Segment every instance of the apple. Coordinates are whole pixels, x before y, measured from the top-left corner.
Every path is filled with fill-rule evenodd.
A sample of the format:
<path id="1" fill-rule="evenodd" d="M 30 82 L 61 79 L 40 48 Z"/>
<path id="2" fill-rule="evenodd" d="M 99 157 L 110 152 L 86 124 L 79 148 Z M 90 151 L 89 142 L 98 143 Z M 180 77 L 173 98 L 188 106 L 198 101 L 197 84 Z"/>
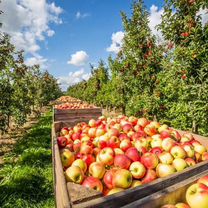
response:
<path id="1" fill-rule="evenodd" d="M 192 141 L 189 142 L 194 146 L 202 144 L 197 140 L 193 139 Z"/>
<path id="2" fill-rule="evenodd" d="M 158 155 L 157 156 L 164 151 L 159 147 L 155 147 L 151 149 L 150 152 L 151 153 Z"/>
<path id="3" fill-rule="evenodd" d="M 157 147 L 162 147 L 162 139 L 160 138 L 155 138 L 151 137 L 153 138 L 151 142 L 151 146 L 152 148 Z M 154 134 L 154 136 L 155 136 L 155 135 Z"/>
<path id="4" fill-rule="evenodd" d="M 119 148 L 120 146 L 120 141 L 118 137 L 116 136 L 111 136 L 108 142 L 108 146 L 112 148 Z"/>
<path id="5" fill-rule="evenodd" d="M 86 178 L 85 179 L 82 184 L 84 186 L 88 188 L 94 189 L 95 190 L 101 192 L 103 191 L 103 187 L 102 182 L 97 178 L 92 177 L 94 176 L 90 176 Z"/>
<path id="6" fill-rule="evenodd" d="M 157 177 L 157 175 L 155 171 L 151 169 L 147 169 L 146 173 L 142 180 L 142 184 L 145 184 L 150 182 L 156 179 Z"/>
<path id="7" fill-rule="evenodd" d="M 125 190 L 122 188 L 114 188 L 110 190 L 107 194 L 108 195 L 110 195 L 120 192 Z"/>
<path id="8" fill-rule="evenodd" d="M 114 188 L 113 187 L 113 182 L 112 184 L 113 180 L 113 177 L 114 173 L 118 170 L 114 168 L 112 169 L 111 169 L 107 171 L 106 172 L 103 178 L 103 181 L 106 187 L 110 189 Z"/>
<path id="9" fill-rule="evenodd" d="M 181 143 L 189 142 L 191 140 L 189 138 L 182 136 L 180 140 Z"/>
<path id="10" fill-rule="evenodd" d="M 126 155 L 122 154 L 119 154 L 115 156 L 114 159 L 114 165 L 115 167 L 119 167 L 124 169 L 128 169 L 131 163 L 131 161 Z"/>
<path id="11" fill-rule="evenodd" d="M 165 205 L 164 205 L 160 208 L 176 208 L 176 206 L 171 204 L 167 204 Z"/>
<path id="12" fill-rule="evenodd" d="M 186 153 L 184 149 L 180 146 L 176 146 L 178 145 L 174 146 L 170 149 L 170 152 L 174 158 L 180 158 L 184 159 L 186 157 Z"/>
<path id="13" fill-rule="evenodd" d="M 141 136 L 142 135 L 138 132 L 134 132 L 132 136 L 131 135 L 131 140 L 134 141 L 140 138 Z"/>
<path id="14" fill-rule="evenodd" d="M 73 127 L 74 134 L 75 133 L 76 133 L 80 134 L 81 132 L 81 128 L 77 125 Z"/>
<path id="15" fill-rule="evenodd" d="M 59 138 L 58 136 L 57 141 L 59 148 L 64 148 L 66 146 L 67 142 L 67 138 L 62 136 L 60 137 Z"/>
<path id="16" fill-rule="evenodd" d="M 168 152 L 163 152 L 159 154 L 158 153 L 158 157 L 161 163 L 166 164 L 172 164 L 173 160 L 173 156 Z"/>
<path id="17" fill-rule="evenodd" d="M 105 173 L 105 167 L 102 163 L 96 162 L 94 162 L 90 164 L 89 169 L 89 173 L 94 177 L 100 179 L 102 179 Z"/>
<path id="18" fill-rule="evenodd" d="M 74 140 L 73 146 L 73 150 L 76 154 L 77 153 L 79 152 L 81 147 L 81 143 L 80 140 L 78 140 L 80 142 L 76 142 L 75 143 L 76 140 L 77 141 L 76 139 L 75 141 Z"/>
<path id="19" fill-rule="evenodd" d="M 149 152 L 144 154 L 141 156 L 141 163 L 144 164 L 145 167 L 149 169 L 154 169 L 158 164 L 158 157 L 154 154 Z"/>
<path id="20" fill-rule="evenodd" d="M 86 135 L 82 137 L 81 140 L 82 145 L 84 142 L 86 144 L 90 141 L 90 137 Z"/>
<path id="21" fill-rule="evenodd" d="M 196 163 L 194 159 L 190 158 L 186 158 L 185 160 L 187 164 L 188 167 L 194 166 Z"/>
<path id="22" fill-rule="evenodd" d="M 128 134 L 122 133 L 119 135 L 119 140 L 121 141 L 125 139 L 129 139 L 130 138 L 126 135 Z"/>
<path id="23" fill-rule="evenodd" d="M 107 132 L 109 137 L 115 136 L 118 137 L 119 135 L 119 130 L 115 128 L 112 128 L 107 131 L 109 132 Z"/>
<path id="24" fill-rule="evenodd" d="M 106 147 L 102 149 L 98 154 L 96 158 L 96 160 L 104 164 L 105 165 L 112 165 L 114 161 L 114 153 L 113 149 L 109 147 Z"/>
<path id="25" fill-rule="evenodd" d="M 65 149 L 61 154 L 61 159 L 63 167 L 66 168 L 68 167 L 74 162 L 75 158 L 74 154 L 69 150 Z"/>
<path id="26" fill-rule="evenodd" d="M 123 188 L 125 189 L 130 187 L 132 182 L 132 176 L 130 172 L 131 171 L 129 171 L 125 169 L 118 169 L 113 175 L 113 181 L 112 179 L 113 185 L 116 188 Z"/>
<path id="27" fill-rule="evenodd" d="M 127 133 L 131 130 L 133 130 L 133 126 L 129 123 L 127 123 L 121 127 L 123 128 L 122 129 L 124 133 Z"/>
<path id="28" fill-rule="evenodd" d="M 119 148 L 114 148 L 115 155 L 122 154 L 124 154 L 123 150 L 122 150 Z"/>
<path id="29" fill-rule="evenodd" d="M 197 182 L 197 183 L 201 183 L 207 186 L 208 186 L 208 175 L 201 177 Z"/>
<path id="30" fill-rule="evenodd" d="M 200 153 L 196 152 L 195 153 L 195 160 L 197 163 L 201 161 L 202 159 L 202 155 Z"/>
<path id="31" fill-rule="evenodd" d="M 159 163 L 156 169 L 156 173 L 158 177 L 162 178 L 172 174 L 176 172 L 176 170 L 173 165 L 164 164 L 160 163 L 160 165 Z"/>
<path id="32" fill-rule="evenodd" d="M 90 119 L 88 123 L 90 127 L 95 127 L 96 125 L 96 121 L 94 119 Z"/>
<path id="33" fill-rule="evenodd" d="M 85 161 L 81 159 L 76 159 L 72 164 L 72 166 L 77 166 L 79 167 L 83 170 L 84 174 L 87 170 L 87 165 Z"/>
<path id="34" fill-rule="evenodd" d="M 120 145 L 120 149 L 122 149 L 125 153 L 126 150 L 132 146 L 132 144 L 130 140 L 129 139 L 125 139 L 121 141 Z"/>
<path id="35" fill-rule="evenodd" d="M 144 131 L 147 135 L 152 136 L 156 134 L 157 134 L 157 130 L 156 130 L 155 126 L 154 126 L 150 124 L 149 124 L 145 126 Z"/>
<path id="36" fill-rule="evenodd" d="M 71 136 L 71 139 L 74 141 L 78 139 L 79 141 L 80 137 L 80 133 L 79 132 L 75 132 L 77 133 L 73 133 Z"/>
<path id="37" fill-rule="evenodd" d="M 97 156 L 98 154 L 101 150 L 100 148 L 96 147 L 94 148 L 93 149 L 93 155 Z"/>
<path id="38" fill-rule="evenodd" d="M 148 124 L 149 124 L 149 121 L 145 118 L 139 118 L 137 121 L 137 125 L 144 127 Z"/>
<path id="39" fill-rule="evenodd" d="M 192 134 L 187 132 L 183 134 L 183 137 L 185 137 L 189 139 L 189 141 L 193 140 L 194 138 Z"/>
<path id="40" fill-rule="evenodd" d="M 63 127 L 60 132 L 62 136 L 63 135 L 64 136 L 69 134 L 69 129 L 67 127 Z"/>
<path id="41" fill-rule="evenodd" d="M 191 208 L 207 208 L 208 206 L 208 187 L 206 185 L 199 183 L 195 183 L 188 188 L 186 192 L 186 200 Z"/>
<path id="42" fill-rule="evenodd" d="M 132 125 L 135 126 L 137 123 L 138 119 L 136 117 L 132 116 L 131 115 L 128 119 L 129 123 L 130 121 Z"/>
<path id="43" fill-rule="evenodd" d="M 201 156 L 202 161 L 208 160 L 208 152 L 204 152 L 203 154 L 202 152 L 202 158 Z"/>
<path id="44" fill-rule="evenodd" d="M 180 141 L 181 137 L 181 136 L 178 131 L 171 129 L 173 130 L 170 130 L 171 137 L 176 141 Z"/>
<path id="45" fill-rule="evenodd" d="M 195 152 L 193 146 L 190 144 L 185 143 L 185 144 L 182 145 L 183 148 L 186 152 L 187 156 L 191 158 L 194 157 Z"/>
<path id="46" fill-rule="evenodd" d="M 194 146 L 194 151 L 200 154 L 202 154 L 207 151 L 205 147 L 203 145 L 199 144 Z"/>
<path id="47" fill-rule="evenodd" d="M 174 159 L 172 164 L 175 168 L 177 171 L 181 171 L 185 169 L 187 166 L 187 164 L 185 160 L 181 158 L 177 158 L 175 159 Z"/>
<path id="48" fill-rule="evenodd" d="M 142 184 L 142 182 L 138 180 L 133 180 L 132 185 L 131 183 L 131 188 L 138 187 L 136 186 L 141 186 Z"/>
<path id="49" fill-rule="evenodd" d="M 162 148 L 166 151 L 170 151 L 170 149 L 174 146 L 175 142 L 174 140 L 168 137 L 168 138 L 163 139 L 162 142 Z"/>
<path id="50" fill-rule="evenodd" d="M 92 154 L 93 152 L 93 148 L 90 146 L 86 144 L 82 144 L 80 148 L 80 153 L 83 154 Z"/>
<path id="51" fill-rule="evenodd" d="M 130 165 L 129 170 L 134 178 L 136 179 L 140 179 L 143 178 L 146 172 L 146 168 L 145 167 L 141 162 L 137 161 L 135 162 L 134 162 Z"/>
<path id="52" fill-rule="evenodd" d="M 81 159 L 86 162 L 87 166 L 89 167 L 91 163 L 95 162 L 95 157 L 93 155 L 89 154 L 85 155 L 83 155 L 82 154 Z"/>
<path id="53" fill-rule="evenodd" d="M 72 166 L 68 168 L 67 168 L 65 172 L 66 178 L 67 181 L 69 182 L 73 182 L 79 184 L 81 184 L 84 178 L 84 173 L 82 169 L 80 167 L 76 166 Z"/>
<path id="54" fill-rule="evenodd" d="M 174 206 L 177 208 L 189 208 L 191 207 L 187 204 L 183 203 L 178 203 Z"/>
<path id="55" fill-rule="evenodd" d="M 162 125 L 158 128 L 158 131 L 161 135 L 162 132 L 168 133 L 167 129 L 168 131 L 168 125 L 164 124 Z M 162 134 L 161 137 L 164 138 L 166 137 L 162 137 Z M 164 133 L 164 135 L 165 135 L 165 134 Z M 169 136 L 168 135 L 168 137 L 169 137 Z"/>
<path id="56" fill-rule="evenodd" d="M 89 137 L 94 138 L 96 135 L 96 131 L 98 130 L 94 127 L 93 127 L 89 129 L 88 132 Z"/>
<path id="57" fill-rule="evenodd" d="M 139 161 L 140 159 L 140 155 L 138 151 L 135 147 L 131 147 L 127 149 L 125 153 L 125 155 L 133 161 L 136 162 L 134 161 Z"/>

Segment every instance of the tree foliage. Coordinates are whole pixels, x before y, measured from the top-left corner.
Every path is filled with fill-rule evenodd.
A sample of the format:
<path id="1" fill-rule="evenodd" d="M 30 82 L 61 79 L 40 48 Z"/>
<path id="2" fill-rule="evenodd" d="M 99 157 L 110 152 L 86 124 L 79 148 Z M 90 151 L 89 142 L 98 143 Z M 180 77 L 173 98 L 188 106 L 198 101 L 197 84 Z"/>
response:
<path id="1" fill-rule="evenodd" d="M 208 9 L 208 4 L 206 0 L 165 0 L 164 10 L 161 23 L 157 28 L 161 30 L 163 37 L 163 41 L 158 41 L 151 31 L 148 25 L 148 20 L 149 14 L 144 5 L 143 1 L 139 0 L 134 2 L 132 6 L 132 14 L 129 18 L 125 13 L 121 13 L 123 23 L 124 33 L 125 34 L 121 50 L 115 58 L 109 57 L 107 68 L 110 76 L 103 85 L 98 87 L 93 80 L 97 80 L 97 75 L 92 73 L 91 78 L 76 85 L 69 87 L 68 93 L 71 95 L 105 107 L 115 107 L 130 115 L 143 116 L 156 119 L 163 122 L 166 122 L 176 128 L 193 130 L 194 132 L 206 135 L 208 134 L 208 62 L 208 24 L 203 25 L 200 13 L 201 10 Z"/>

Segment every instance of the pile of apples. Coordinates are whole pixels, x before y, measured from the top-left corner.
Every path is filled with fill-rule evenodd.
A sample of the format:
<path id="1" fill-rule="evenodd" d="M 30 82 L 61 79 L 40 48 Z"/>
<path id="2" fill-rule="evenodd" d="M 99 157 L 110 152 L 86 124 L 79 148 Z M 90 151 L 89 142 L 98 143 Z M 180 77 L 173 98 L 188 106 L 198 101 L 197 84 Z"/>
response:
<path id="1" fill-rule="evenodd" d="M 79 99 L 71 97 L 72 96 L 62 96 L 56 100 L 59 102 L 68 102 L 81 101 Z"/>
<path id="2" fill-rule="evenodd" d="M 201 161 L 208 160 L 208 153 L 206 148 L 189 133 L 185 133 L 181 136 L 178 131 L 171 128 L 164 124 L 163 125 L 155 121 L 149 121 L 143 118 L 120 116 L 116 118 L 106 118 L 102 116 L 97 120 L 92 119 L 87 123 L 81 123 L 69 128 L 65 127 L 61 129 L 60 134 L 57 140 L 60 150 L 60 154 L 67 181 L 76 183 L 94 189 L 103 193 L 103 195 L 108 195 L 119 192 L 123 190 L 148 183 L 158 178 L 163 178 L 176 172 L 181 171 L 190 166 L 192 166 Z"/>
<path id="3" fill-rule="evenodd" d="M 77 102 L 72 103 L 68 102 L 67 103 L 59 104 L 60 105 L 55 105 L 55 108 L 58 109 L 86 109 L 95 108 L 95 106 L 87 103 Z"/>
<path id="4" fill-rule="evenodd" d="M 176 205 L 168 204 L 165 205 L 160 208 L 208 208 L 208 175 L 198 179 L 198 181 L 197 182 L 190 186 L 189 187 L 186 191 L 186 199 L 187 203 L 177 203 Z"/>

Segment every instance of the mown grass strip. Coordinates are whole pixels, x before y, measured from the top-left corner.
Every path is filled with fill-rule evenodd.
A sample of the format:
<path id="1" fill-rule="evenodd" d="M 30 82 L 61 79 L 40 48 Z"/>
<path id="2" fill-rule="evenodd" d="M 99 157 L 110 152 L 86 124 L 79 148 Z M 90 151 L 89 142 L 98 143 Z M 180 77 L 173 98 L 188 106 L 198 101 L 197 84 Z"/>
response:
<path id="1" fill-rule="evenodd" d="M 39 123 L 34 126 L 26 135 L 19 139 L 12 152 L 5 157 L 6 162 L 0 170 L 0 208 L 50 208 L 55 207 L 53 191 L 52 166 L 51 151 L 51 122 L 52 120 L 51 113 L 48 113 L 40 119 Z"/>

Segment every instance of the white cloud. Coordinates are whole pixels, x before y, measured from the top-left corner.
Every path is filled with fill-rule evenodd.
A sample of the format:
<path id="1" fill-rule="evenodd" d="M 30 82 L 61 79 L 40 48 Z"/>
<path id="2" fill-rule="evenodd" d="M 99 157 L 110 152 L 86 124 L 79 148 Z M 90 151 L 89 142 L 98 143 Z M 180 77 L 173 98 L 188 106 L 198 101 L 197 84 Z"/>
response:
<path id="1" fill-rule="evenodd" d="M 37 56 L 30 57 L 25 60 L 25 64 L 29 66 L 38 65 L 42 66 L 41 67 L 41 69 L 46 69 L 47 67 L 47 62 L 48 60 L 39 55 L 35 55 Z"/>
<path id="2" fill-rule="evenodd" d="M 60 24 L 62 22 L 59 16 L 62 12 L 62 8 L 58 7 L 53 3 L 49 3 L 45 0 L 40 0 L 36 1 L 32 0 L 6 0 L 1 2 L 1 8 L 4 12 L 0 17 L 0 22 L 3 22 L 2 31 L 8 33 L 11 37 L 11 42 L 19 49 L 23 49 L 27 53 L 34 55 L 40 50 L 39 41 L 44 41 L 46 36 L 51 37 L 56 33 L 50 28 L 50 23 Z"/>
<path id="3" fill-rule="evenodd" d="M 154 35 L 160 40 L 164 39 L 162 37 L 162 32 L 156 29 L 156 26 L 161 23 L 162 19 L 162 15 L 164 11 L 164 9 L 163 8 L 159 10 L 157 6 L 153 5 L 152 5 L 150 9 L 149 24 L 149 26 Z"/>
<path id="4" fill-rule="evenodd" d="M 112 52 L 117 54 L 120 50 L 122 46 L 124 36 L 124 32 L 120 31 L 117 32 L 112 34 L 112 38 L 111 36 L 112 41 L 111 46 L 106 49 L 108 52 Z"/>
<path id="5" fill-rule="evenodd" d="M 197 16 L 201 16 L 202 24 L 203 27 L 206 26 L 204 25 L 208 23 L 208 9 L 201 9 L 197 12 Z"/>
<path id="6" fill-rule="evenodd" d="M 88 13 L 84 13 L 82 14 L 79 10 L 76 14 L 76 19 L 82 19 L 90 16 L 90 14 Z"/>
<path id="7" fill-rule="evenodd" d="M 86 73 L 83 68 L 79 70 L 74 72 L 71 72 L 67 75 L 69 76 L 62 76 L 58 78 L 58 83 L 61 85 L 62 89 L 66 90 L 68 87 L 79 82 L 83 80 L 88 80 L 90 77 L 90 73 Z"/>
<path id="8" fill-rule="evenodd" d="M 84 51 L 77 51 L 76 53 L 71 55 L 71 59 L 66 63 L 77 66 L 82 66 L 86 64 L 89 58 L 88 54 Z"/>

